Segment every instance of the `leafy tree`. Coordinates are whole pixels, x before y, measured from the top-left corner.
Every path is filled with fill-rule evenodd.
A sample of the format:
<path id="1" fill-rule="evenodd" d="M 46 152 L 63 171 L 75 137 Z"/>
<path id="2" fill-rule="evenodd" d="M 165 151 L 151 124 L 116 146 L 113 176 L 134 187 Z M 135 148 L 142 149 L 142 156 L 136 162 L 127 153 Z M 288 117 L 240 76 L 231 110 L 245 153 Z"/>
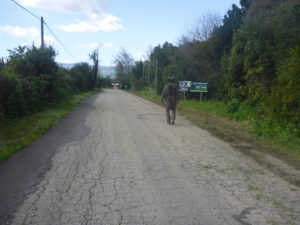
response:
<path id="1" fill-rule="evenodd" d="M 145 65 L 143 61 L 137 61 L 133 67 L 132 68 L 131 83 L 131 88 L 133 88 L 135 90 L 142 90 L 145 85 L 146 85 L 145 72 Z"/>
<path id="2" fill-rule="evenodd" d="M 264 103 L 270 94 L 275 81 L 278 75 L 277 72 L 283 61 L 289 54 L 289 50 L 299 43 L 299 39 L 300 29 L 299 25 L 296 21 L 299 10 L 299 2 L 291 1 L 281 1 L 275 0 L 271 1 L 267 0 L 260 1 L 252 0 L 250 6 L 246 14 L 243 19 L 244 23 L 234 35 L 233 42 L 233 46 L 229 55 L 223 61 L 223 71 L 226 76 L 226 87 L 229 98 L 239 98 L 242 100 L 246 100 L 253 105 L 260 105 Z M 297 29 L 291 31 L 287 28 L 289 23 Z"/>
<path id="3" fill-rule="evenodd" d="M 95 85 L 95 66 L 93 69 L 88 63 L 82 63 L 77 65 L 73 68 L 70 71 L 59 67 L 55 61 L 56 52 L 52 46 L 46 46 L 39 48 L 32 46 L 20 46 L 12 50 L 9 50 L 9 57 L 7 61 L 0 59 L 0 120 L 3 119 L 12 118 L 41 110 L 49 105 L 59 101 L 68 97 L 71 92 L 82 91 L 93 89 Z M 97 59 L 98 56 L 93 58 Z"/>
<path id="4" fill-rule="evenodd" d="M 27 101 L 32 102 L 32 99 L 40 99 L 41 96 L 45 96 L 42 102 L 37 103 L 38 107 L 39 106 L 45 105 L 46 102 L 51 102 L 55 101 L 55 93 L 57 90 L 57 76 L 58 66 L 55 60 L 56 53 L 52 46 L 40 48 L 33 46 L 27 47 L 23 47 L 19 46 L 13 50 L 9 50 L 10 53 L 9 58 L 7 65 L 7 70 L 17 75 L 22 80 L 22 85 L 25 91 L 24 96 L 27 100 Z M 32 87 L 35 83 L 36 87 Z"/>
<path id="5" fill-rule="evenodd" d="M 72 88 L 78 91 L 84 91 L 93 88 L 93 84 L 94 78 L 93 71 L 91 67 L 88 63 L 78 63 L 70 70 L 70 74 L 72 79 Z"/>
<path id="6" fill-rule="evenodd" d="M 41 74 L 48 74 L 54 76 L 58 70 L 58 66 L 55 60 L 56 52 L 52 46 L 40 48 L 34 46 L 28 47 L 23 47 L 19 46 L 13 50 L 9 50 L 10 53 L 8 67 L 9 65 L 9 70 L 17 74 L 23 78 L 31 78 L 35 76 L 39 76 Z"/>
<path id="7" fill-rule="evenodd" d="M 281 67 L 279 71 L 279 75 L 276 81 L 276 84 L 272 87 L 272 91 L 270 96 L 268 100 L 268 104 L 271 115 L 276 119 L 285 123 L 291 123 L 297 125 L 298 130 L 300 130 L 300 76 L 300 49 L 298 45 L 296 48 L 290 51 L 290 57 L 286 59 L 284 63 Z"/>
<path id="8" fill-rule="evenodd" d="M 219 60 L 223 54 L 229 53 L 232 47 L 232 42 L 234 34 L 240 27 L 242 23 L 242 18 L 243 14 L 241 9 L 234 4 L 233 3 L 232 8 L 232 9 L 227 12 L 223 19 L 223 24 L 219 28 L 215 29 L 213 34 L 214 38 L 214 44 L 215 52 Z"/>
<path id="9" fill-rule="evenodd" d="M 0 71 L 4 69 L 6 65 L 4 59 L 2 58 L 0 58 Z"/>

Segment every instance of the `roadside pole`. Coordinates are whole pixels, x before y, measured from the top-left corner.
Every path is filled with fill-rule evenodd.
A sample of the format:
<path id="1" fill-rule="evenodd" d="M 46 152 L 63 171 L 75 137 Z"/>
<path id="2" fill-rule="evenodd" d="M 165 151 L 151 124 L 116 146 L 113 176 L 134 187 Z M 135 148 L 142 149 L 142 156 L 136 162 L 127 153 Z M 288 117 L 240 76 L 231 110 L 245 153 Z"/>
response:
<path id="1" fill-rule="evenodd" d="M 151 61 L 149 57 L 148 68 L 148 90 L 149 88 L 149 81 L 150 77 L 149 79 L 150 75 L 150 67 Z"/>
<path id="2" fill-rule="evenodd" d="M 41 17 L 41 46 L 43 49 L 44 45 L 44 25 L 43 27 L 44 23 L 43 17 Z"/>
<path id="3" fill-rule="evenodd" d="M 157 94 L 157 58 L 156 60 L 156 66 L 155 79 L 155 94 Z"/>

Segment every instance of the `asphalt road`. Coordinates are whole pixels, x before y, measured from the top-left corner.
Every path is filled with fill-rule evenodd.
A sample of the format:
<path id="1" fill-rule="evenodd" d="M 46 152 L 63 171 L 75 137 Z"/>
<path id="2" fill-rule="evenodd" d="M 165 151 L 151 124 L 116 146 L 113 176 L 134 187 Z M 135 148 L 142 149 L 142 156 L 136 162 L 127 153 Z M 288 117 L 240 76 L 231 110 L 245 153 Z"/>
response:
<path id="1" fill-rule="evenodd" d="M 55 151 L 51 156 L 51 162 L 32 191 L 28 192 L 15 211 L 10 224 L 47 224 L 52 225 L 73 224 L 192 224 L 213 225 L 226 224 L 230 225 L 269 224 L 300 224 L 300 188 L 282 179 L 246 155 L 232 148 L 229 144 L 218 139 L 178 115 L 175 126 L 167 125 L 162 107 L 125 92 L 114 90 L 105 90 L 91 101 L 90 111 L 86 114 L 84 122 L 75 129 L 84 129 L 76 138 L 71 138 L 53 147 Z M 53 130 L 63 132 L 64 127 L 58 127 Z M 71 123 L 77 124 L 76 118 Z"/>

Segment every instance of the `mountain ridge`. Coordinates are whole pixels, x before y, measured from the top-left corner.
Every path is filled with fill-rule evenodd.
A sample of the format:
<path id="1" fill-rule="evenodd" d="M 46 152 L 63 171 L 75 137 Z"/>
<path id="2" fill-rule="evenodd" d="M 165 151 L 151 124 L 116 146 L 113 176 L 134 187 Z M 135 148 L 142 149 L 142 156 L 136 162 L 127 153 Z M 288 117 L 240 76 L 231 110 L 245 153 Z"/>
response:
<path id="1" fill-rule="evenodd" d="M 115 72 L 114 68 L 116 67 L 113 66 L 99 66 L 99 70 L 101 78 L 102 77 L 107 77 L 114 78 L 115 76 Z M 69 70 L 70 69 L 76 65 L 76 63 L 58 63 L 58 65 L 64 68 Z"/>

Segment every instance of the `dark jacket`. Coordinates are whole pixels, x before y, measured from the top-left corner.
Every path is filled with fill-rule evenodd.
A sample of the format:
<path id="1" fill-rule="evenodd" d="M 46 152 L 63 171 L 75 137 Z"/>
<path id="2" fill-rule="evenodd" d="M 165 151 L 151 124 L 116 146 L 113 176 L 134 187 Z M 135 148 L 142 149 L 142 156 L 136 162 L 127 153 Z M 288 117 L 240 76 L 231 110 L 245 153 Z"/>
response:
<path id="1" fill-rule="evenodd" d="M 178 93 L 176 92 L 178 92 L 176 84 L 172 83 L 168 83 L 164 88 L 162 94 L 161 102 L 162 101 L 169 101 L 177 103 L 176 102 L 178 97 Z"/>

